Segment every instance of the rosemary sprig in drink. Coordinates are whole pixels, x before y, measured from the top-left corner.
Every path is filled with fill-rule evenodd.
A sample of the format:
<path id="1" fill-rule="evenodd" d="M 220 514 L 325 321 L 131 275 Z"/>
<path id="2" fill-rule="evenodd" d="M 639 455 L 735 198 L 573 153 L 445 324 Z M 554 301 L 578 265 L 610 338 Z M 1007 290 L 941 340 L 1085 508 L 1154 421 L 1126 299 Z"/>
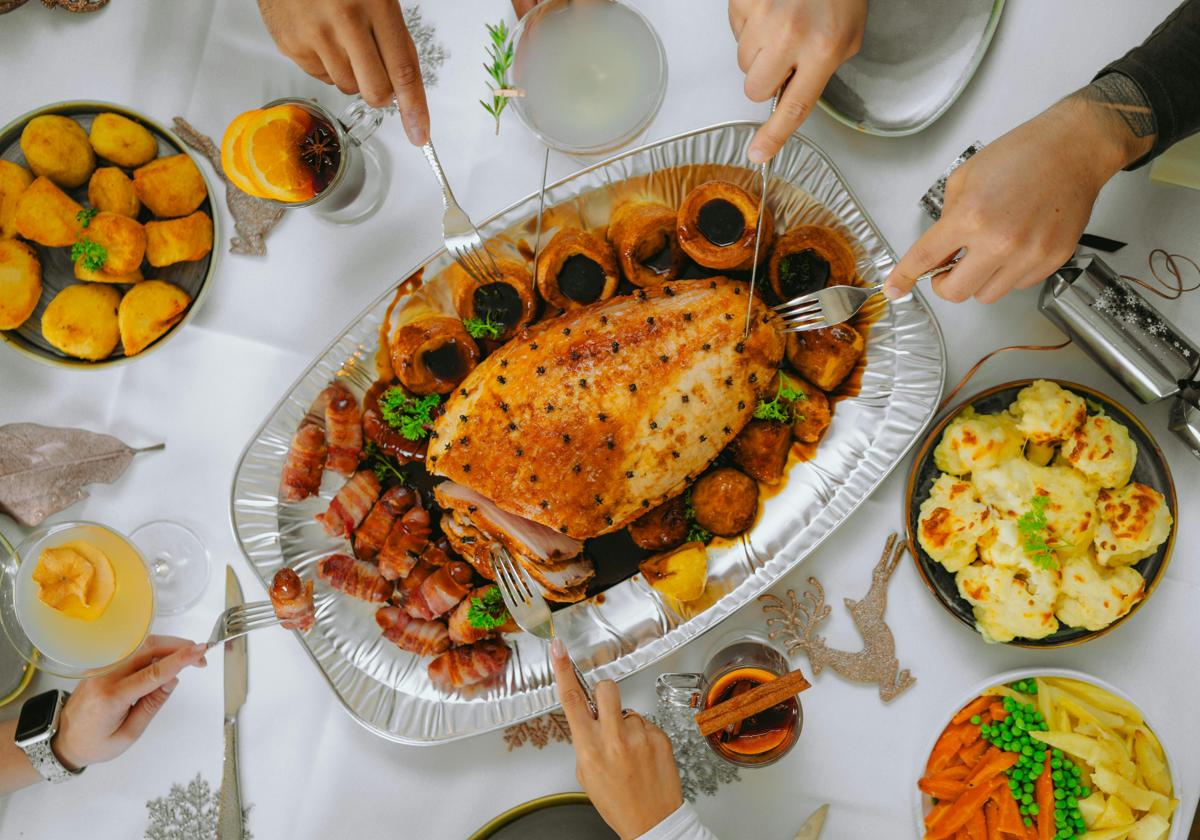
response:
<path id="1" fill-rule="evenodd" d="M 492 94 L 491 102 L 480 100 L 480 105 L 495 118 L 495 133 L 499 135 L 500 125 L 500 116 L 508 103 L 508 97 L 497 93 L 508 88 L 507 75 L 513 61 L 514 49 L 510 31 L 502 20 L 497 25 L 485 24 L 491 40 L 487 50 L 489 61 L 483 65 L 490 79 L 487 84 Z"/>

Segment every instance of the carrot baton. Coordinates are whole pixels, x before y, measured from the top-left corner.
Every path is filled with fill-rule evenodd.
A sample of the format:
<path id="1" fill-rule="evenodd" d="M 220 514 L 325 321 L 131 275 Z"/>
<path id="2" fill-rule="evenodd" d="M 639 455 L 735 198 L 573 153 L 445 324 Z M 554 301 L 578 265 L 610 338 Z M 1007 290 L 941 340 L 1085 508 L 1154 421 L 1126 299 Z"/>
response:
<path id="1" fill-rule="evenodd" d="M 1046 753 L 1044 769 L 1035 782 L 1035 796 L 1038 807 L 1037 824 L 1037 840 L 1053 840 L 1056 833 L 1056 826 L 1053 818 L 1055 800 L 1053 794 L 1053 787 L 1050 751 Z"/>
<path id="2" fill-rule="evenodd" d="M 968 722 L 971 718 L 977 715 L 981 715 L 983 711 L 991 707 L 994 701 L 994 697 L 987 695 L 982 695 L 964 706 L 952 719 L 950 723 L 954 725 Z"/>
<path id="3" fill-rule="evenodd" d="M 985 754 L 965 780 L 968 789 L 976 787 L 992 779 L 1015 765 L 1019 757 L 1017 753 L 1003 751 L 992 746 Z"/>
<path id="4" fill-rule="evenodd" d="M 970 840 L 988 840 L 984 809 L 978 809 L 972 816 L 965 827 Z"/>
<path id="5" fill-rule="evenodd" d="M 987 782 L 975 788 L 970 788 L 944 812 L 932 827 L 927 831 L 926 840 L 945 840 L 952 837 L 960 829 L 965 826 L 975 813 L 983 807 L 985 802 L 1005 783 L 1003 777 L 996 775 Z"/>
<path id="6" fill-rule="evenodd" d="M 998 807 L 999 817 L 998 827 L 1000 832 L 1019 838 L 1025 838 L 1025 827 L 1015 800 L 1006 786 L 995 789 L 994 794 Z"/>
<path id="7" fill-rule="evenodd" d="M 918 787 L 921 791 L 938 800 L 955 800 L 965 792 L 966 786 L 963 781 L 948 778 L 943 775 L 924 777 L 918 781 Z"/>

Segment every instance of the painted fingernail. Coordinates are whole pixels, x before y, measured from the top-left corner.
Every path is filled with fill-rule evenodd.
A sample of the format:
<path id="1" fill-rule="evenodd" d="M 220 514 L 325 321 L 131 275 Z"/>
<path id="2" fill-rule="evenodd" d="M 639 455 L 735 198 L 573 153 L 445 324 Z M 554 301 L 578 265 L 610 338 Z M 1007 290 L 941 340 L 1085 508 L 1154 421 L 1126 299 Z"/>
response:
<path id="1" fill-rule="evenodd" d="M 751 162 L 758 164 L 764 162 L 769 158 L 765 150 L 759 147 L 751 147 L 748 152 L 748 157 Z"/>
<path id="2" fill-rule="evenodd" d="M 557 658 L 563 658 L 566 653 L 565 647 L 561 639 L 556 638 L 551 641 L 550 649 L 553 656 Z"/>
<path id="3" fill-rule="evenodd" d="M 407 135 L 411 143 L 418 146 L 423 145 L 428 141 L 428 131 L 423 124 L 419 114 L 412 112 L 406 112 L 403 117 L 403 121 Z"/>
<path id="4" fill-rule="evenodd" d="M 180 680 L 176 677 L 166 683 L 162 686 L 162 690 L 169 695 L 177 686 Z"/>

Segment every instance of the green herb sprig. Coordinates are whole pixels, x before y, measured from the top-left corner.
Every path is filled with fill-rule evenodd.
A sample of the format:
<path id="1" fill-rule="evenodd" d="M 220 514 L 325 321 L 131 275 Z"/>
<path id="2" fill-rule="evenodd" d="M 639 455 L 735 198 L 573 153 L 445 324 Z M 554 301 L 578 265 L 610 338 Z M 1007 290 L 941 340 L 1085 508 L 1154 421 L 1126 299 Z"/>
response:
<path id="1" fill-rule="evenodd" d="M 432 412 L 440 403 L 440 396 L 433 394 L 422 397 L 413 397 L 407 394 L 399 387 L 392 387 L 383 392 L 379 399 L 380 411 L 386 423 L 410 441 L 421 440 L 427 436 L 432 422 Z"/>
<path id="2" fill-rule="evenodd" d="M 382 483 L 394 478 L 401 484 L 408 484 L 408 478 L 393 459 L 381 451 L 373 441 L 367 443 L 364 455 L 364 460 L 368 466 Z"/>
<path id="3" fill-rule="evenodd" d="M 99 211 L 95 208 L 87 208 L 76 213 L 76 220 L 80 223 L 82 227 L 86 229 Z"/>
<path id="4" fill-rule="evenodd" d="M 475 628 L 485 630 L 493 630 L 506 624 L 511 619 L 503 600 L 502 595 L 497 587 L 493 586 L 486 590 L 482 597 L 471 597 L 467 617 L 468 623 Z"/>
<path id="5" fill-rule="evenodd" d="M 1048 496 L 1036 495 L 1029 500 L 1030 509 L 1021 515 L 1016 521 L 1026 555 L 1037 565 L 1045 569 L 1056 569 L 1058 565 L 1053 549 L 1061 546 L 1057 543 L 1052 543 L 1047 539 L 1049 535 L 1046 508 L 1050 501 Z"/>
<path id="6" fill-rule="evenodd" d="M 491 313 L 486 313 L 484 319 L 474 318 L 463 319 L 463 325 L 470 336 L 475 339 L 487 338 L 492 339 L 498 339 L 504 331 L 503 325 L 493 321 Z"/>
<path id="7" fill-rule="evenodd" d="M 780 384 L 775 397 L 770 401 L 760 399 L 753 413 L 755 419 L 776 421 L 790 424 L 795 419 L 804 420 L 802 415 L 796 414 L 794 403 L 801 400 L 807 400 L 807 396 L 802 390 L 791 387 L 786 378 L 781 377 Z"/>
<path id="8" fill-rule="evenodd" d="M 508 87 L 507 74 L 512 65 L 514 54 L 514 45 L 511 39 L 511 33 L 502 20 L 497 25 L 485 24 L 490 40 L 487 49 L 488 60 L 483 66 L 490 80 L 487 84 L 492 95 L 490 104 L 487 100 L 480 100 L 480 104 L 495 119 L 495 132 L 498 136 L 500 129 L 500 116 L 508 104 L 508 97 L 496 93 Z"/>
<path id="9" fill-rule="evenodd" d="M 685 518 L 688 525 L 688 530 L 686 540 L 690 542 L 696 541 L 706 543 L 713 538 L 713 534 L 696 522 L 696 515 L 692 497 L 692 491 L 690 488 L 685 494 L 684 498 L 685 510 Z"/>
<path id="10" fill-rule="evenodd" d="M 76 242 L 71 248 L 71 258 L 74 263 L 82 258 L 84 267 L 91 271 L 102 271 L 107 258 L 107 250 L 103 245 L 85 237 Z"/>

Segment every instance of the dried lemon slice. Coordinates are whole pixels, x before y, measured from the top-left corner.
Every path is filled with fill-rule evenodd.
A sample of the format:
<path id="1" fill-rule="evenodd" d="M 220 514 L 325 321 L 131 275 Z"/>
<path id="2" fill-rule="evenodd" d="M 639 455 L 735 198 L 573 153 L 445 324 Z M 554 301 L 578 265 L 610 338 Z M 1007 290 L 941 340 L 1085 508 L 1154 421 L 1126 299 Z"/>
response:
<path id="1" fill-rule="evenodd" d="M 72 606 L 87 607 L 87 590 L 95 573 L 92 563 L 78 551 L 70 547 L 46 548 L 40 556 L 32 577 L 39 587 L 38 596 L 42 602 L 54 609 L 63 610 Z"/>

